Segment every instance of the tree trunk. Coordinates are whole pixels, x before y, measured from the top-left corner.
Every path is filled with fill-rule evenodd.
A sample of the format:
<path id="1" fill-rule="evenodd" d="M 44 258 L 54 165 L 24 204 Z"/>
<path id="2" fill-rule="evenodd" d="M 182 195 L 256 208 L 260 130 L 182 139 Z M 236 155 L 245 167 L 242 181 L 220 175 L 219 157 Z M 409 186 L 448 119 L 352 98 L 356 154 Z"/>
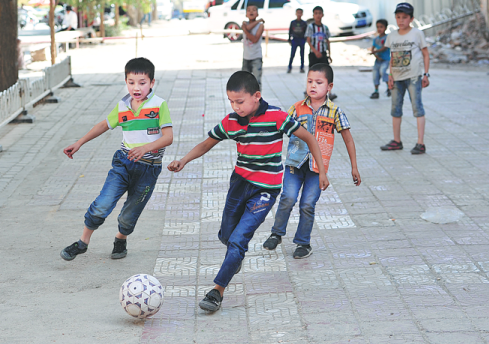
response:
<path id="1" fill-rule="evenodd" d="M 49 22 L 50 29 L 51 43 L 51 50 L 50 48 L 51 56 L 51 63 L 53 66 L 56 62 L 56 52 L 55 31 L 54 25 L 55 19 L 55 12 L 56 0 L 50 0 Z"/>
<path id="2" fill-rule="evenodd" d="M 16 83 L 18 79 L 18 64 L 17 35 L 18 33 L 17 0 L 2 0 L 0 3 L 0 21 L 2 29 L 2 33 L 0 36 L 0 92 L 5 90 Z"/>
<path id="3" fill-rule="evenodd" d="M 119 23 L 119 5 L 117 2 L 115 5 L 115 11 L 114 26 L 117 27 L 118 27 Z"/>
<path id="4" fill-rule="evenodd" d="M 105 33 L 104 18 L 104 11 L 105 3 L 103 2 L 101 3 L 100 16 L 100 26 L 99 31 L 100 29 L 100 37 L 105 37 Z"/>

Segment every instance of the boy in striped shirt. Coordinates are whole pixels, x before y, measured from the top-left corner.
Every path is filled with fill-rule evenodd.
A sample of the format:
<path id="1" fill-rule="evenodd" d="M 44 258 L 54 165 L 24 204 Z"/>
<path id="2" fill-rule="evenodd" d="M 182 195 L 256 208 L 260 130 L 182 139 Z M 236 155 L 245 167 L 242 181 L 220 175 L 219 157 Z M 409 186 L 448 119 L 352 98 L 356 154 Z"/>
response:
<path id="1" fill-rule="evenodd" d="M 276 107 L 268 105 L 261 97 L 259 85 L 256 79 L 250 72 L 238 71 L 231 76 L 227 84 L 227 95 L 234 112 L 228 115 L 209 132 L 209 137 L 195 147 L 180 160 L 173 161 L 168 167 L 169 171 L 180 172 L 187 163 L 202 156 L 222 140 L 229 139 L 236 141 L 238 157 L 231 179 L 218 238 L 228 248 L 222 265 L 214 281 L 216 285 L 198 305 L 203 309 L 209 311 L 219 310 L 223 297 L 223 292 L 235 274 L 239 272 L 249 243 L 258 227 L 265 219 L 280 192 L 282 184 L 283 168 L 281 159 L 284 134 L 288 136 L 295 135 L 307 143 L 312 154 L 318 161 L 322 161 L 318 144 L 314 137 L 289 115 Z M 319 186 L 323 191 L 329 184 L 323 165 L 321 164 L 319 175 Z"/>
<path id="2" fill-rule="evenodd" d="M 108 130 L 121 126 L 123 133 L 123 139 L 120 150 L 115 152 L 112 162 L 112 168 L 109 172 L 100 194 L 90 206 L 85 215 L 85 225 L 80 240 L 62 250 L 60 254 L 63 259 L 69 261 L 86 252 L 92 234 L 105 220 L 115 207 L 119 199 L 127 192 L 127 199 L 118 218 L 119 226 L 115 239 L 111 259 L 117 259 L 124 258 L 127 254 L 126 239 L 133 231 L 137 221 L 152 193 L 162 168 L 161 160 L 165 150 L 173 141 L 172 125 L 167 104 L 165 100 L 155 95 L 152 89 L 155 82 L 154 77 L 155 67 L 150 61 L 144 58 L 136 58 L 129 61 L 125 67 L 125 80 L 129 92 L 116 106 L 110 113 L 107 118 L 97 124 L 84 136 L 75 143 L 64 149 L 64 153 L 71 159 L 83 144 L 99 136 Z"/>
<path id="3" fill-rule="evenodd" d="M 332 63 L 330 43 L 329 39 L 331 35 L 328 27 L 321 22 L 324 15 L 323 7 L 317 5 L 313 10 L 313 15 L 314 21 L 308 25 L 305 35 L 307 43 L 310 47 L 310 52 L 308 56 L 309 60 L 309 68 L 318 63 L 324 63 L 328 65 Z M 337 96 L 336 94 L 330 93 L 328 95 L 330 100 L 334 100 Z M 305 93 L 307 97 L 307 90 Z"/>

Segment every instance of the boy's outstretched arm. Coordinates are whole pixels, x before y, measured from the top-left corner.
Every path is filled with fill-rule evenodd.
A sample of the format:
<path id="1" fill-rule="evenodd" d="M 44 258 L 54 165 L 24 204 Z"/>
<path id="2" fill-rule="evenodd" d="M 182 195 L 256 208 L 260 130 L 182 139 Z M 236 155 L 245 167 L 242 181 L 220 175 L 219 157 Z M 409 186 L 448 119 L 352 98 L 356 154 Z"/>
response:
<path id="1" fill-rule="evenodd" d="M 351 134 L 349 129 L 345 129 L 340 132 L 344 141 L 346 147 L 350 158 L 352 169 L 352 174 L 353 180 L 356 186 L 359 186 L 361 183 L 361 178 L 357 168 L 356 153 L 355 145 Z"/>
<path id="2" fill-rule="evenodd" d="M 180 160 L 175 160 L 169 164 L 167 168 L 169 171 L 178 172 L 182 170 L 187 163 L 195 159 L 200 157 L 206 153 L 221 141 L 208 137 L 206 140 L 200 143 L 196 146 Z"/>
<path id="3" fill-rule="evenodd" d="M 128 152 L 128 159 L 136 162 L 142 158 L 146 153 L 166 147 L 172 144 L 173 140 L 173 134 L 172 127 L 165 127 L 161 129 L 162 137 L 155 141 L 144 145 L 139 147 L 135 147 Z"/>
<path id="4" fill-rule="evenodd" d="M 109 128 L 105 119 L 95 125 L 92 129 L 75 143 L 65 148 L 63 151 L 70 159 L 73 159 L 73 155 L 79 150 L 82 145 L 91 140 L 99 136 L 108 130 Z"/>
<path id="5" fill-rule="evenodd" d="M 326 174 L 319 145 L 313 135 L 301 126 L 299 129 L 294 132 L 294 135 L 305 142 L 308 146 L 311 153 L 316 161 L 318 165 L 319 173 L 319 185 L 321 190 L 326 190 L 329 185 L 329 181 Z"/>

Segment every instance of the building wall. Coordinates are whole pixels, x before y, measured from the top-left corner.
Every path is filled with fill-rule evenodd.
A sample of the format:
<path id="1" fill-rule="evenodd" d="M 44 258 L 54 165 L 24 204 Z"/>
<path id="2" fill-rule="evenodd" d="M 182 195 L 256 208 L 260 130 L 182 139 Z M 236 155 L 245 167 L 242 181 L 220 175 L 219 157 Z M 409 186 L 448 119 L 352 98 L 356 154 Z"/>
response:
<path id="1" fill-rule="evenodd" d="M 438 13 L 442 12 L 445 9 L 451 9 L 455 6 L 465 3 L 467 0 L 410 0 L 406 1 L 386 0 L 334 0 L 340 2 L 346 2 L 355 3 L 368 8 L 372 14 L 375 22 L 378 19 L 386 19 L 391 24 L 396 25 L 394 13 L 397 4 L 401 2 L 407 2 L 413 5 L 414 9 L 414 15 L 415 19 L 420 19 L 426 22 L 426 18 L 433 17 Z M 426 35 L 436 34 L 435 29 L 426 31 Z M 480 1 L 486 1 L 488 0 L 468 0 L 477 5 Z"/>

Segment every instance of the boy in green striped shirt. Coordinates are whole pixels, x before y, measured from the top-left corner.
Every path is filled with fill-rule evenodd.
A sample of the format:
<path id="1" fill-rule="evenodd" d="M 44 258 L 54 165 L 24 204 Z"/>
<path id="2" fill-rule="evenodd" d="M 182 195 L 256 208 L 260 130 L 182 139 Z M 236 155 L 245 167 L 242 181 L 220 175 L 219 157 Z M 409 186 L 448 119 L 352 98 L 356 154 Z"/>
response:
<path id="1" fill-rule="evenodd" d="M 100 194 L 90 206 L 85 215 L 85 225 L 80 240 L 63 249 L 60 254 L 63 259 L 68 261 L 72 260 L 79 254 L 85 253 L 94 230 L 104 223 L 105 219 L 112 211 L 123 194 L 127 191 L 127 199 L 118 218 L 119 230 L 115 237 L 114 246 L 111 258 L 116 259 L 124 258 L 127 254 L 126 239 L 133 231 L 137 221 L 152 193 L 162 168 L 161 161 L 165 148 L 171 144 L 173 140 L 172 125 L 167 104 L 165 100 L 155 95 L 152 89 L 154 85 L 154 65 L 148 60 L 144 58 L 136 58 L 129 61 L 125 67 L 125 80 L 129 92 L 116 106 L 105 119 L 97 124 L 84 136 L 75 143 L 64 149 L 64 153 L 71 159 L 83 144 L 99 136 L 108 130 L 121 126 L 123 133 L 121 147 L 114 155 L 111 169 Z"/>

